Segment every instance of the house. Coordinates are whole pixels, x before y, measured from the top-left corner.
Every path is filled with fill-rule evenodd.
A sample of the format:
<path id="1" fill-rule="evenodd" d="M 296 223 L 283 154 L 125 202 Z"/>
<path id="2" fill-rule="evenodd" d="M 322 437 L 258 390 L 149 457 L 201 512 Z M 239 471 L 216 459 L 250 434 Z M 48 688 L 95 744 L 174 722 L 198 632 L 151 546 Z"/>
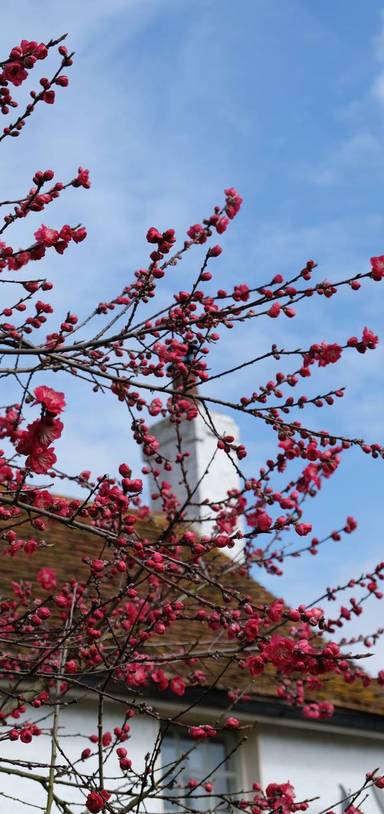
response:
<path id="1" fill-rule="evenodd" d="M 215 804 L 201 785 L 187 800 L 181 787 L 190 780 L 214 782 L 214 790 L 223 794 L 241 790 L 248 793 L 254 783 L 293 782 L 298 801 L 320 796 L 310 807 L 314 813 L 329 809 L 342 811 L 347 804 L 341 801 L 363 784 L 366 772 L 378 768 L 384 773 L 384 693 L 375 682 L 364 688 L 361 683 L 346 684 L 338 677 L 331 677 L 315 699 L 332 702 L 336 708 L 333 717 L 322 720 L 304 719 L 301 712 L 277 697 L 272 674 L 259 676 L 251 683 L 233 665 L 221 676 L 219 666 L 211 660 L 205 666 L 207 677 L 205 685 L 189 688 L 182 698 L 152 682 L 138 689 L 119 684 L 109 688 L 105 702 L 105 729 L 111 732 L 122 724 L 122 716 L 127 707 L 134 704 L 137 714 L 129 720 L 130 738 L 126 743 L 129 758 L 138 772 L 144 768 L 147 754 L 162 740 L 154 771 L 164 775 L 165 767 L 193 748 L 188 756 L 178 765 L 176 782 L 164 790 L 163 800 L 148 793 L 140 805 L 140 810 L 149 812 L 184 811 L 172 799 L 198 810 L 213 810 Z M 209 424 L 201 417 L 185 426 L 183 438 L 175 440 L 176 429 L 165 419 L 152 428 L 164 456 L 173 458 L 175 445 L 186 444 L 189 450 L 188 471 L 195 498 L 191 500 L 189 522 L 202 536 L 213 521 L 211 506 L 237 485 L 236 473 L 226 457 L 217 455 L 216 439 Z M 32 751 L 29 743 L 3 741 L 0 751 L 0 811 L 14 814 L 44 806 L 46 792 L 41 782 L 29 779 L 32 773 L 44 773 L 44 765 L 50 763 L 50 736 L 52 709 L 43 707 L 30 713 L 43 733 L 34 739 Z M 79 581 L 85 572 L 84 559 L 94 557 L 95 539 L 85 530 L 68 533 L 61 523 L 51 523 L 47 546 L 30 557 L 3 557 L 2 581 L 4 585 L 11 579 L 33 580 L 41 567 L 53 567 L 61 577 L 74 573 L 74 561 Z M 94 681 L 86 676 L 82 680 L 81 699 L 72 704 L 71 695 L 60 717 L 58 764 L 78 761 L 84 748 L 91 746 L 90 736 L 96 736 L 97 702 Z M 257 605 L 273 599 L 264 588 L 246 574 L 241 566 L 242 551 L 240 539 L 233 548 L 214 554 L 218 583 L 249 595 Z M 188 726 L 224 721 L 229 703 L 228 693 L 235 687 L 245 694 L 234 710 L 242 728 L 234 730 L 219 728 L 218 736 L 200 741 L 190 740 Z M 384 812 L 384 792 L 375 787 L 368 789 L 362 809 L 369 814 Z M 162 530 L 162 517 L 154 512 L 148 519 L 140 521 L 140 535 L 155 541 Z M 214 414 L 214 422 L 220 433 L 238 437 L 237 427 L 229 417 Z M 199 622 L 177 627 L 172 636 L 182 636 L 192 643 L 201 635 Z M 114 754 L 106 763 L 106 787 L 115 788 L 119 774 Z M 84 794 L 80 787 L 68 791 L 71 812 L 84 810 Z M 187 485 L 173 472 L 170 476 L 172 487 L 183 504 Z M 97 756 L 92 756 L 86 761 L 75 764 L 88 773 L 97 770 Z M 71 774 L 62 774 L 57 787 L 59 796 Z M 204 632 L 204 643 L 213 647 L 214 635 Z M 15 760 L 24 762 L 15 769 Z M 121 811 L 127 800 L 122 797 Z"/>

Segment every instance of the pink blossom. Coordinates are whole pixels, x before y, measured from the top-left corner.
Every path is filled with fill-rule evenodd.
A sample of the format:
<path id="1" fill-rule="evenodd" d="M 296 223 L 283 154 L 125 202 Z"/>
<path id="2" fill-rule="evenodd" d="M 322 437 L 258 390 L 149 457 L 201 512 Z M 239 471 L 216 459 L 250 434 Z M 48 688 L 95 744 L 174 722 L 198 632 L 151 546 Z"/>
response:
<path id="1" fill-rule="evenodd" d="M 259 632 L 260 626 L 260 620 L 259 615 L 255 614 L 244 624 L 244 630 L 246 637 L 248 641 L 253 641 L 257 636 Z"/>
<path id="2" fill-rule="evenodd" d="M 379 341 L 378 335 L 377 337 L 374 332 L 366 327 L 363 329 L 362 342 L 365 347 L 370 349 L 374 349 L 377 345 Z"/>
<path id="3" fill-rule="evenodd" d="M 238 729 L 240 726 L 240 722 L 236 717 L 232 716 L 229 716 L 225 721 L 225 726 L 230 729 Z"/>
<path id="4" fill-rule="evenodd" d="M 11 83 L 16 86 L 20 86 L 27 77 L 28 73 L 20 62 L 8 62 L 3 67 L 3 74 L 5 79 Z"/>
<path id="5" fill-rule="evenodd" d="M 56 391 L 49 387 L 43 385 L 38 387 L 34 391 L 35 401 L 41 404 L 48 411 L 54 415 L 56 415 L 64 410 L 65 406 L 65 400 L 64 393 Z"/>
<path id="6" fill-rule="evenodd" d="M 161 241 L 162 239 L 162 235 L 159 231 L 159 230 L 154 227 L 152 227 L 147 231 L 146 238 L 149 243 L 157 243 Z"/>
<path id="7" fill-rule="evenodd" d="M 184 695 L 186 687 L 184 680 L 181 677 L 177 676 L 173 678 L 172 678 L 169 685 L 170 690 L 177 695 L 180 696 Z"/>
<path id="8" fill-rule="evenodd" d="M 300 536 L 305 536 L 311 532 L 312 530 L 312 525 L 309 523 L 296 523 L 295 525 L 295 529 L 296 533 Z"/>
<path id="9" fill-rule="evenodd" d="M 384 776 L 381 776 L 374 779 L 374 785 L 379 788 L 384 788 Z"/>
<path id="10" fill-rule="evenodd" d="M 45 103 L 49 104 L 53 104 L 55 100 L 55 91 L 51 89 L 48 89 L 42 94 L 42 98 Z"/>
<path id="11" fill-rule="evenodd" d="M 194 224 L 188 229 L 187 234 L 194 242 L 202 244 L 207 241 L 207 236 L 206 232 L 204 228 L 201 224 Z"/>
<path id="12" fill-rule="evenodd" d="M 374 280 L 379 281 L 384 278 L 384 256 L 380 256 L 376 257 L 371 257 L 370 262 L 371 262 L 372 270 L 371 275 Z"/>
<path id="13" fill-rule="evenodd" d="M 52 568 L 44 567 L 37 573 L 37 579 L 44 590 L 50 591 L 55 589 L 57 585 L 57 580 L 55 571 Z"/>
<path id="14" fill-rule="evenodd" d="M 278 317 L 281 311 L 281 306 L 276 300 L 271 306 L 267 312 L 270 317 L 274 318 Z"/>
<path id="15" fill-rule="evenodd" d="M 58 239 L 59 235 L 58 231 L 44 225 L 41 225 L 38 230 L 33 234 L 37 242 L 45 244 L 43 245 L 49 247 L 54 245 Z"/>
<path id="16" fill-rule="evenodd" d="M 110 794 L 104 790 L 98 792 L 94 791 L 90 792 L 87 797 L 86 804 L 87 809 L 93 814 L 98 814 L 105 809 L 105 804 L 110 798 Z"/>
<path id="17" fill-rule="evenodd" d="M 42 447 L 36 447 L 28 456 L 26 460 L 26 467 L 30 469 L 37 474 L 45 474 L 53 467 L 57 460 L 57 458 L 52 448 Z"/>
<path id="18" fill-rule="evenodd" d="M 262 510 L 258 510 L 255 512 L 247 515 L 247 522 L 250 527 L 255 528 L 263 532 L 267 531 L 271 528 L 273 521 L 269 514 Z"/>
<path id="19" fill-rule="evenodd" d="M 263 656 L 269 659 L 279 670 L 290 669 L 292 666 L 294 659 L 294 653 L 295 645 L 292 639 L 277 634 L 273 634 L 270 639 L 269 643 L 263 649 Z"/>
<path id="20" fill-rule="evenodd" d="M 207 734 L 203 726 L 191 726 L 188 730 L 188 734 L 193 738 L 198 740 L 202 740 L 206 738 Z"/>
<path id="21" fill-rule="evenodd" d="M 249 656 L 245 662 L 245 667 L 249 670 L 250 675 L 254 677 L 261 674 L 264 670 L 265 664 L 263 659 L 259 656 Z"/>

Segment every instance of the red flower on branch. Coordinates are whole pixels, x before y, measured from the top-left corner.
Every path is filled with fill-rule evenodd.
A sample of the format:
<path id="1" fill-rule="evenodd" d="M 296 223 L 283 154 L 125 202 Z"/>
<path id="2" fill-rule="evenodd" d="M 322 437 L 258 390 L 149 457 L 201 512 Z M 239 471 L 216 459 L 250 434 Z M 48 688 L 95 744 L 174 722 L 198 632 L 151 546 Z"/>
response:
<path id="1" fill-rule="evenodd" d="M 43 385 L 35 388 L 34 392 L 35 402 L 41 404 L 46 410 L 54 415 L 61 413 L 65 407 L 65 398 L 64 393 L 56 391 L 49 387 Z"/>

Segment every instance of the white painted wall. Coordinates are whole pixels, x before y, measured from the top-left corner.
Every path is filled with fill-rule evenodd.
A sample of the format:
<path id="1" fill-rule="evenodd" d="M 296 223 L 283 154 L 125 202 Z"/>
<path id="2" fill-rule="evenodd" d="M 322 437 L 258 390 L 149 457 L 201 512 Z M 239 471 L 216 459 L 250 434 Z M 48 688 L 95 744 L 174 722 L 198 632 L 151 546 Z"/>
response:
<path id="1" fill-rule="evenodd" d="M 196 489 L 193 500 L 198 504 L 205 499 L 215 502 L 225 498 L 229 489 L 239 488 L 239 480 L 237 472 L 226 453 L 217 448 L 217 437 L 199 414 L 193 421 L 184 421 L 179 426 L 183 450 L 190 452 L 189 458 L 184 460 L 190 489 Z M 151 431 L 160 443 L 160 452 L 173 463 L 177 452 L 177 436 L 175 426 L 167 418 L 151 426 Z M 200 535 L 208 534 L 212 531 L 214 514 L 207 507 L 199 506 L 190 506 L 186 511 L 186 517 L 193 521 L 191 524 Z M 212 412 L 211 417 L 217 432 L 220 436 L 225 435 L 232 435 L 237 443 L 239 439 L 239 427 L 229 415 Z M 187 499 L 187 492 L 182 479 L 180 466 L 175 464 L 171 472 L 163 472 L 160 479 L 168 481 L 181 504 Z M 232 549 L 224 548 L 225 555 L 237 559 L 242 549 L 242 542 L 238 541 Z M 152 506 L 155 512 L 161 509 L 159 501 L 153 501 Z M 151 492 L 157 491 L 153 481 L 150 486 Z"/>
<path id="2" fill-rule="evenodd" d="M 384 740 L 357 733 L 343 735 L 333 732 L 263 724 L 258 729 L 260 771 L 260 782 L 264 786 L 270 782 L 285 782 L 289 780 L 295 787 L 298 801 L 320 794 L 321 799 L 311 804 L 310 811 L 316 813 L 326 807 L 334 809 L 341 798 L 339 784 L 343 785 L 347 792 L 357 790 L 364 780 L 366 772 L 380 767 L 384 774 Z M 371 791 L 363 807 L 364 814 L 379 814 L 381 808 Z M 384 812 L 384 791 L 376 790 L 381 798 Z"/>
<path id="3" fill-rule="evenodd" d="M 384 774 L 384 731 L 382 740 L 359 733 L 341 734 L 331 731 L 322 731 L 314 724 L 312 729 L 282 724 L 257 723 L 248 732 L 248 740 L 236 754 L 236 762 L 239 788 L 248 789 L 255 780 L 264 787 L 270 782 L 290 782 L 296 787 L 297 801 L 320 794 L 322 800 L 311 803 L 310 812 L 315 814 L 328 806 L 340 814 L 341 808 L 336 806 L 341 797 L 339 784 L 352 791 L 358 788 L 367 771 L 380 767 Z M 60 744 L 72 762 L 77 760 L 85 746 L 91 746 L 88 736 L 96 732 L 96 705 L 90 701 L 66 708 L 62 715 Z M 32 805 L 45 805 L 46 793 L 33 781 L 0 774 L 0 790 L 21 800 L 28 805 L 0 797 L 0 814 L 20 814 L 37 811 Z M 158 724 L 149 717 L 141 716 L 131 719 L 131 739 L 124 743 L 135 768 L 139 771 L 144 767 L 144 755 L 152 750 L 158 731 Z M 6 768 L 5 758 L 49 763 L 50 739 L 44 735 L 33 739 L 32 744 L 2 742 L 0 748 L 1 766 Z M 122 711 L 117 705 L 107 703 L 105 709 L 105 730 L 121 725 Z M 80 791 L 69 791 L 57 785 L 58 794 L 74 803 L 83 803 L 84 798 Z M 380 806 L 371 792 L 363 807 L 364 814 L 380 814 Z M 106 778 L 119 776 L 118 760 L 114 755 L 106 765 Z M 147 810 L 152 814 L 161 814 L 162 808 L 161 801 L 148 801 Z M 88 773 L 97 769 L 97 759 L 93 758 L 79 765 Z M 106 786 L 114 787 L 119 780 L 106 779 Z M 83 807 L 76 805 L 74 812 L 84 812 Z M 384 792 L 378 791 L 381 798 L 384 812 Z M 41 712 L 33 714 L 36 721 L 41 717 Z M 213 710 L 211 716 L 217 717 Z M 51 725 L 47 720 L 45 726 Z M 58 763 L 62 760 L 59 754 Z"/>
<path id="4" fill-rule="evenodd" d="M 89 740 L 90 734 L 96 734 L 97 716 L 96 703 L 88 702 L 63 709 L 60 721 L 60 745 L 70 760 L 74 761 L 79 758 L 83 749 L 89 747 L 96 748 Z M 0 773 L 0 791 L 18 798 L 29 805 L 7 799 L 0 796 L 0 814 L 25 814 L 39 810 L 32 808 L 32 804 L 42 806 L 46 801 L 46 793 L 39 784 L 34 781 Z M 121 744 L 126 747 L 135 769 L 139 772 L 143 769 L 145 753 L 151 752 L 157 735 L 158 725 L 152 718 L 142 716 L 131 719 L 131 739 Z M 0 752 L 1 761 L 0 766 L 4 768 L 11 765 L 4 762 L 4 758 L 47 763 L 50 759 L 50 739 L 48 735 L 39 735 L 29 744 L 24 744 L 19 741 L 12 742 L 6 741 L 1 743 Z M 112 731 L 115 726 L 121 726 L 124 707 L 118 708 L 116 704 L 105 704 L 104 729 Z M 105 765 L 105 786 L 112 788 L 121 783 L 121 775 L 117 757 L 113 756 Z M 76 813 L 85 811 L 83 794 L 78 790 L 74 791 L 58 784 L 56 789 L 58 796 L 62 796 L 64 800 L 84 805 L 73 808 Z M 97 769 L 97 758 L 91 758 L 77 765 L 77 769 L 89 774 Z M 163 809 L 159 801 L 152 801 L 146 811 L 159 812 Z M 42 715 L 41 710 L 28 719 L 37 721 Z M 47 770 L 35 768 L 35 773 L 47 774 Z M 39 726 L 52 726 L 50 721 L 40 722 Z M 57 764 L 64 764 L 62 756 L 58 753 Z M 56 814 L 59 810 L 54 805 L 53 810 Z M 120 779 L 109 780 L 108 777 Z"/>

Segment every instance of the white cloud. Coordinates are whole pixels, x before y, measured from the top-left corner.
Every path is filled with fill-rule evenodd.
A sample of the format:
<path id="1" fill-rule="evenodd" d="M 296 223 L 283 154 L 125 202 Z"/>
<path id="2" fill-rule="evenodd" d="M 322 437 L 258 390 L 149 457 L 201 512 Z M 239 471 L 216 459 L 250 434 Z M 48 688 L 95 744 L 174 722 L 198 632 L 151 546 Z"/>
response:
<path id="1" fill-rule="evenodd" d="M 165 6 L 169 6 L 172 0 L 109 0 L 108 4 L 96 3 L 92 0 L 82 0 L 80 6 L 77 0 L 66 0 L 65 4 L 53 3 L 49 0 L 39 0 L 38 4 L 32 4 L 27 0 L 20 0 L 17 14 L 9 7 L 2 8 L 2 37 L 3 49 L 12 38 L 11 46 L 23 38 L 47 39 L 71 31 L 77 47 L 86 45 L 91 48 L 93 41 L 107 35 L 106 26 L 120 17 L 125 24 L 123 33 L 126 41 L 135 36 L 154 14 L 160 13 Z"/>
<path id="2" fill-rule="evenodd" d="M 372 89 L 371 91 L 374 98 L 382 104 L 384 103 L 384 73 L 380 73 L 375 79 L 373 83 Z"/>

